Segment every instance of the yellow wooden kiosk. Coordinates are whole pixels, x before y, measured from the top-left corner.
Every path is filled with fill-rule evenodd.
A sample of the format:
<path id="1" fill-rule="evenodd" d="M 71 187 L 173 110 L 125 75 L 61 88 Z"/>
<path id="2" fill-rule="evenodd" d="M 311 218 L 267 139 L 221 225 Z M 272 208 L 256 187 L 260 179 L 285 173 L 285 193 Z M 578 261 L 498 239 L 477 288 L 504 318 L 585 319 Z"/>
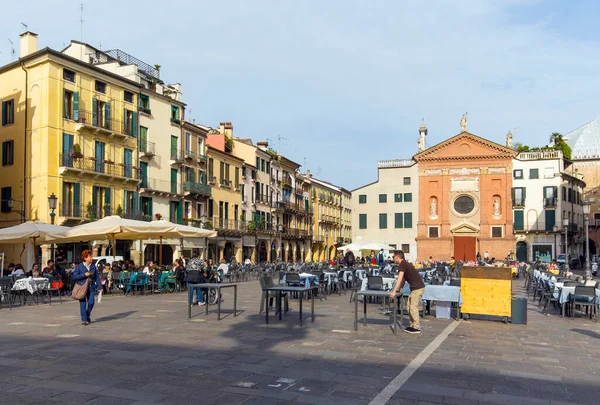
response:
<path id="1" fill-rule="evenodd" d="M 462 267 L 461 272 L 461 286 L 462 304 L 461 311 L 466 320 L 470 314 L 497 316 L 503 317 L 503 321 L 506 323 L 511 315 L 512 281 L 512 272 L 510 268 L 485 267 L 478 266 L 476 267 Z"/>

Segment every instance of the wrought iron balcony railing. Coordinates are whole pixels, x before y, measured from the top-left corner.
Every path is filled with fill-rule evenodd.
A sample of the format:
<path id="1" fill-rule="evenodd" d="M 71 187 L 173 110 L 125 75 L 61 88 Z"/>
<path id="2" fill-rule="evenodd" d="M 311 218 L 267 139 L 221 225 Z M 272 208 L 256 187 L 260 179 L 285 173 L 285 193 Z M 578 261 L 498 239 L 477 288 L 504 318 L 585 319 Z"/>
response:
<path id="1" fill-rule="evenodd" d="M 183 186 L 184 192 L 188 192 L 194 194 L 198 194 L 196 195 L 210 197 L 211 195 L 211 189 L 210 185 L 201 183 L 192 182 L 188 181 L 189 182 L 184 182 Z"/>
<path id="2" fill-rule="evenodd" d="M 126 165 L 123 163 L 115 163 L 106 159 L 98 159 L 94 157 L 72 157 L 68 154 L 59 154 L 59 163 L 60 167 L 67 168 L 83 172 L 91 172 L 104 175 L 111 177 L 116 177 L 129 178 L 139 180 L 140 178 L 140 169 L 131 165 Z"/>

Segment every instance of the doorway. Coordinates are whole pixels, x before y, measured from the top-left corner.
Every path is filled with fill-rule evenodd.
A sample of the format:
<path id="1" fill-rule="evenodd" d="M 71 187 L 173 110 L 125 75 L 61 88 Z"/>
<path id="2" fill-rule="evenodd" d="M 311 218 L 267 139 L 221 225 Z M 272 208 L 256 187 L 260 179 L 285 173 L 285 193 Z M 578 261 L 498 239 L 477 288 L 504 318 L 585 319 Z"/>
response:
<path id="1" fill-rule="evenodd" d="M 521 241 L 516 243 L 516 260 L 519 262 L 527 262 L 527 243 L 523 241 Z"/>
<path id="2" fill-rule="evenodd" d="M 466 261 L 474 261 L 476 258 L 476 237 L 466 236 L 454 236 L 454 256 L 455 260 Z"/>

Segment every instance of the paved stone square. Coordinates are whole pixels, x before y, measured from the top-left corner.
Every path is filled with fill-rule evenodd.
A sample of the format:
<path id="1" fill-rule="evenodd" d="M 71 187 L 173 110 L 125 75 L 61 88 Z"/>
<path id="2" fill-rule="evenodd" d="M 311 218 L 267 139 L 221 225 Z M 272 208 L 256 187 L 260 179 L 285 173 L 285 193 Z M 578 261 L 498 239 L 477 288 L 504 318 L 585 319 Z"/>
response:
<path id="1" fill-rule="evenodd" d="M 4 307 L 0 310 L 0 403 L 5 404 L 270 404 L 300 403 L 309 404 L 356 404 L 383 403 L 378 396 L 403 370 L 410 375 L 397 391 L 391 386 L 393 394 L 387 404 L 599 404 L 600 398 L 600 323 L 580 317 L 574 320 L 544 315 L 530 301 L 528 325 L 512 325 L 493 320 L 460 321 L 446 339 L 435 341 L 455 321 L 426 317 L 422 322 L 423 335 L 392 334 L 390 318 L 379 313 L 377 304 L 370 304 L 369 326 L 353 330 L 354 304 L 349 302 L 349 295 L 334 295 L 315 303 L 317 319 L 310 324 L 310 304 L 305 300 L 305 325 L 298 327 L 297 300 L 290 300 L 291 311 L 280 324 L 273 316 L 268 326 L 258 314 L 260 293 L 258 282 L 240 283 L 238 302 L 239 315 L 235 319 L 231 313 L 233 290 L 223 290 L 223 321 L 217 321 L 216 306 L 210 306 L 211 313 L 205 317 L 203 307 L 193 307 L 193 319 L 187 319 L 187 293 L 141 296 L 107 296 L 95 307 L 91 326 L 80 326 L 78 304 L 69 299 L 59 304 L 18 307 L 10 311 Z M 440 345 L 428 357 L 426 348 L 433 342 Z M 520 293 L 522 282 L 515 280 L 514 291 Z"/>

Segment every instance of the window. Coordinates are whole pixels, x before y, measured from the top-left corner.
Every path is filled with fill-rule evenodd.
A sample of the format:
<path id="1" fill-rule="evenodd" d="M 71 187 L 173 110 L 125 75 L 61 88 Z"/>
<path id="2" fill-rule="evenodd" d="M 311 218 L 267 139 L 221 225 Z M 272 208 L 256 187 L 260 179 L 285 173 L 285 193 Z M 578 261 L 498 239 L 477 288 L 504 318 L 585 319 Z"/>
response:
<path id="1" fill-rule="evenodd" d="M 494 238 L 502 238 L 503 236 L 503 227 L 501 226 L 492 226 L 491 229 L 491 237 Z"/>
<path id="2" fill-rule="evenodd" d="M 412 202 L 412 193 L 404 193 L 404 202 Z"/>
<path id="3" fill-rule="evenodd" d="M 538 179 L 539 177 L 539 169 L 535 168 L 534 170 L 533 168 L 529 170 L 529 178 L 532 179 Z"/>
<path id="4" fill-rule="evenodd" d="M 405 253 L 410 253 L 410 245 L 408 244 L 402 244 L 401 246 L 401 250 Z"/>
<path id="5" fill-rule="evenodd" d="M 379 194 L 379 202 L 382 203 L 387 203 L 387 194 Z"/>
<path id="6" fill-rule="evenodd" d="M 404 228 L 412 228 L 412 213 L 404 213 Z"/>
<path id="7" fill-rule="evenodd" d="M 367 195 L 359 195 L 359 204 L 366 204 L 367 202 Z"/>
<path id="8" fill-rule="evenodd" d="M 429 238 L 439 238 L 439 227 L 437 226 L 431 226 L 429 227 L 428 228 L 428 234 Z"/>
<path id="9" fill-rule="evenodd" d="M 410 185 L 411 183 L 411 178 L 409 177 L 404 177 L 403 180 L 403 184 L 406 185 Z"/>
<path id="10" fill-rule="evenodd" d="M 523 179 L 523 171 L 522 169 L 518 169 L 513 171 L 513 178 L 516 179 Z"/>
<path id="11" fill-rule="evenodd" d="M 124 109 L 123 117 L 124 121 L 124 130 L 123 128 L 124 133 L 133 137 L 137 137 L 137 113 L 129 110 L 128 109 Z"/>
<path id="12" fill-rule="evenodd" d="M 151 114 L 150 105 L 150 98 L 148 95 L 140 94 L 139 96 L 140 112 L 147 114 Z"/>
<path id="13" fill-rule="evenodd" d="M 399 203 L 397 202 L 402 202 L 403 200 L 402 196 L 403 197 L 402 193 L 398 193 L 394 194 L 394 202 Z"/>
<path id="14" fill-rule="evenodd" d="M 515 231 L 520 231 L 524 230 L 524 211 L 520 210 L 515 210 L 514 213 L 514 222 L 513 227 Z"/>
<path id="15" fill-rule="evenodd" d="M 396 213 L 394 214 L 395 224 L 395 228 L 400 229 L 398 228 L 403 228 L 403 214 L 401 213 Z"/>
<path id="16" fill-rule="evenodd" d="M 566 201 L 567 191 L 566 192 L 566 187 L 563 186 L 562 189 L 562 200 L 565 201 Z"/>
<path id="17" fill-rule="evenodd" d="M 63 101 L 63 118 L 67 119 L 74 120 L 75 106 L 75 93 L 71 91 L 65 89 L 63 96 L 64 96 Z"/>
<path id="18" fill-rule="evenodd" d="M 63 78 L 66 82 L 67 81 L 74 83 L 75 81 L 75 72 L 72 71 L 67 69 L 63 69 Z"/>
<path id="19" fill-rule="evenodd" d="M 7 213 L 12 211 L 12 210 L 9 206 L 9 200 L 12 199 L 12 192 L 11 187 L 5 187 L 1 188 L 1 197 L 0 212 Z"/>
<path id="20" fill-rule="evenodd" d="M 552 207 L 556 207 L 557 201 L 557 192 L 558 190 L 556 186 L 546 186 L 548 187 L 543 187 L 544 199 L 544 206 L 545 208 Z"/>
<path id="21" fill-rule="evenodd" d="M 379 229 L 387 229 L 387 214 L 383 213 L 380 213 L 379 216 Z"/>
<path id="22" fill-rule="evenodd" d="M 261 159 L 261 164 L 260 169 L 262 172 L 266 172 L 265 163 L 266 163 L 264 159 Z"/>
<path id="23" fill-rule="evenodd" d="M 458 213 L 464 215 L 471 213 L 475 207 L 475 201 L 469 196 L 464 195 L 458 197 L 454 202 L 454 210 Z"/>
<path id="24" fill-rule="evenodd" d="M 10 99 L 12 100 L 3 101 L 2 104 L 2 126 L 4 126 L 9 125 L 14 123 L 14 99 Z"/>
<path id="25" fill-rule="evenodd" d="M 178 170 L 172 168 L 171 171 L 171 193 L 176 194 L 177 194 L 177 176 Z"/>
<path id="26" fill-rule="evenodd" d="M 367 214 L 359 214 L 359 229 L 367 229 Z"/>
<path id="27" fill-rule="evenodd" d="M 133 98 L 134 96 L 132 92 L 124 90 L 124 101 L 129 103 L 133 103 Z"/>
<path id="28" fill-rule="evenodd" d="M 96 92 L 106 94 L 106 83 L 96 80 L 95 83 L 95 88 Z"/>
<path id="29" fill-rule="evenodd" d="M 512 188 L 512 197 L 513 207 L 523 207 L 525 204 L 526 189 L 523 187 L 514 187 L 516 188 Z"/>
<path id="30" fill-rule="evenodd" d="M 6 141 L 2 143 L 2 166 L 6 166 L 13 165 L 14 163 L 14 141 L 10 140 L 12 141 Z"/>
<path id="31" fill-rule="evenodd" d="M 177 106 L 172 105 L 171 108 L 171 122 L 177 124 L 181 123 L 180 122 L 180 108 Z"/>

